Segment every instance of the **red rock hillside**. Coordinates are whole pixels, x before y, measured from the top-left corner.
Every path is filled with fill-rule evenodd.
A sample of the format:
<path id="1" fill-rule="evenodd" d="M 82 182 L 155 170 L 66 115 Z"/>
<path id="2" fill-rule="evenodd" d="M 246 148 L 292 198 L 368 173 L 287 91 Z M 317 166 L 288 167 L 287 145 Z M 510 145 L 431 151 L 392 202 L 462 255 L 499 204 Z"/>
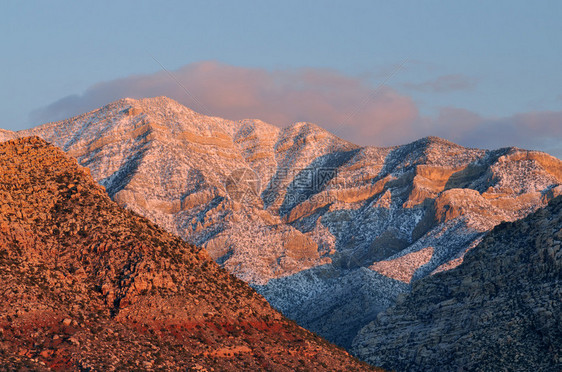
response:
<path id="1" fill-rule="evenodd" d="M 340 349 L 296 325 L 271 308 L 267 302 L 251 288 L 222 269 L 201 249 L 186 243 L 143 218 L 119 207 L 109 199 L 104 189 L 93 181 L 88 171 L 58 149 L 37 138 L 33 137 L 0 143 L 0 370 L 203 370 L 263 370 L 286 371 L 309 370 L 369 370 L 368 366 L 359 362 Z"/>

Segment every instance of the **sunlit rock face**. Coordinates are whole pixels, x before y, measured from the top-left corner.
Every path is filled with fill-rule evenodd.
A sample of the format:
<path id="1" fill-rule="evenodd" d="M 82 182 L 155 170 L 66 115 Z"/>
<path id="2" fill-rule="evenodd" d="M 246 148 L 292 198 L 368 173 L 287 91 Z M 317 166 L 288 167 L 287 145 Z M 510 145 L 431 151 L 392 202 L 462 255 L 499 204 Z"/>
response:
<path id="1" fill-rule="evenodd" d="M 88 169 L 77 164 L 76 160 L 38 137 L 26 137 L 0 143 L 0 304 L 0 366 L 3 371 L 253 371 L 261 370 L 284 371 L 310 370 L 315 371 L 348 371 L 373 370 L 341 349 L 297 325 L 272 308 L 267 301 L 246 283 L 230 274 L 211 259 L 204 249 L 187 243 L 139 215 L 120 207 L 108 197 L 105 189 L 94 181 Z"/>
<path id="2" fill-rule="evenodd" d="M 257 120 L 233 121 L 201 115 L 165 97 L 138 100 L 123 99 L 81 116 L 16 133 L 2 132 L 0 136 L 37 135 L 58 146 L 91 170 L 92 175 L 116 202 L 144 216 L 187 241 L 205 247 L 215 260 L 232 273 L 251 284 L 277 308 L 303 325 L 348 348 L 358 329 L 373 320 L 377 313 L 392 304 L 398 294 L 409 291 L 411 283 L 438 271 L 448 270 L 462 262 L 464 254 L 477 244 L 485 233 L 501 222 L 519 219 L 534 211 L 562 192 L 562 166 L 560 160 L 540 152 L 509 148 L 490 151 L 463 147 L 436 137 L 424 138 L 406 145 L 386 148 L 361 147 L 343 140 L 313 124 L 297 123 L 283 129 Z"/>

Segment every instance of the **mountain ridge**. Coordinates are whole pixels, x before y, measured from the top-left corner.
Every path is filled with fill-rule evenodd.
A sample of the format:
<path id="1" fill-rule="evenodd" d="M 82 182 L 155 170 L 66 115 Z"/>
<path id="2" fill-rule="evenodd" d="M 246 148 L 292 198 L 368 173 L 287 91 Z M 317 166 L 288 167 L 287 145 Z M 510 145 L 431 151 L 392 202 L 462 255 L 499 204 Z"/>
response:
<path id="1" fill-rule="evenodd" d="M 466 254 L 464 262 L 455 269 L 422 279 L 414 285 L 413 290 L 360 331 L 353 343 L 353 351 L 365 360 L 393 370 L 424 371 L 452 371 L 462 369 L 471 370 L 556 371 L 562 367 L 561 293 L 562 253 L 560 246 L 562 235 L 562 197 L 558 196 L 543 208 L 518 221 L 503 223 L 495 227 L 478 246 Z"/>
<path id="2" fill-rule="evenodd" d="M 103 187 L 95 183 L 89 171 L 59 149 L 36 137 L 29 137 L 0 143 L 0 284 L 0 370 L 66 370 L 258 370 L 291 371 L 301 369 L 328 370 L 370 370 L 368 366 L 359 362 L 340 349 L 296 325 L 271 308 L 267 301 L 247 285 L 218 266 L 204 249 L 189 244 L 135 213 L 121 208 L 109 199 Z"/>
<path id="3" fill-rule="evenodd" d="M 382 148 L 355 146 L 312 124 L 298 123 L 283 129 L 253 120 L 231 121 L 198 114 L 169 99 L 122 100 L 78 117 L 21 132 L 14 135 L 38 135 L 62 148 L 91 170 L 93 176 L 116 202 L 144 216 L 187 241 L 202 246 L 225 268 L 256 288 L 276 307 L 301 324 L 348 348 L 356 332 L 392 303 L 400 293 L 409 291 L 410 284 L 428 275 L 458 266 L 466 252 L 476 245 L 485 233 L 501 222 L 522 218 L 562 192 L 562 162 L 549 154 L 512 148 L 489 150 L 467 148 L 436 137 L 426 137 L 405 145 Z M 379 289 L 373 291 L 364 287 L 358 278 L 364 278 Z M 349 299 L 345 292 L 363 292 L 362 299 Z M 350 318 L 355 320 L 353 327 L 341 326 Z"/>

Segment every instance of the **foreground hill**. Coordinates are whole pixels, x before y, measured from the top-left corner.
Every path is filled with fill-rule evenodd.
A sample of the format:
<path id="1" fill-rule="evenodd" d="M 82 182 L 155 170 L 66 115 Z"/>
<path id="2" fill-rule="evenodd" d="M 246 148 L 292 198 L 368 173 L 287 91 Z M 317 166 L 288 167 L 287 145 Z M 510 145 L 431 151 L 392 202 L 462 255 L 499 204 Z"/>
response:
<path id="1" fill-rule="evenodd" d="M 26 138 L 0 143 L 0 370 L 15 370 L 19 368 L 67 370 L 214 370 L 253 370 L 263 369 L 283 371 L 310 370 L 364 370 L 368 368 L 344 352 L 286 319 L 245 283 L 218 266 L 204 250 L 188 244 L 134 213 L 123 209 L 109 199 L 105 190 L 93 181 L 90 172 L 60 150 L 37 138 Z"/>
<path id="2" fill-rule="evenodd" d="M 348 348 L 358 330 L 393 303 L 398 294 L 409 291 L 412 283 L 435 272 L 449 269 L 461 263 L 466 251 L 475 246 L 487 232 L 502 221 L 515 221 L 542 206 L 562 191 L 562 161 L 544 153 L 511 148 L 490 151 L 463 147 L 438 138 L 427 137 L 406 145 L 386 148 L 360 147 L 345 141 L 313 124 L 297 123 L 282 129 L 257 120 L 232 121 L 201 115 L 165 97 L 138 100 L 124 99 L 68 120 L 46 124 L 20 133 L 2 132 L 3 137 L 37 135 L 58 146 L 91 170 L 93 178 L 104 186 L 112 199 L 191 243 L 203 246 L 218 263 L 262 293 L 273 306 L 302 325 Z"/>
<path id="3" fill-rule="evenodd" d="M 463 263 L 455 269 L 428 277 L 417 282 L 411 292 L 395 306 L 380 315 L 376 321 L 361 330 L 354 342 L 353 350 L 360 357 L 372 363 L 397 371 L 456 371 L 463 370 L 516 371 L 562 371 L 562 196 L 550 201 L 548 206 L 517 222 L 500 224 L 489 233 L 478 246 L 466 254 Z"/>

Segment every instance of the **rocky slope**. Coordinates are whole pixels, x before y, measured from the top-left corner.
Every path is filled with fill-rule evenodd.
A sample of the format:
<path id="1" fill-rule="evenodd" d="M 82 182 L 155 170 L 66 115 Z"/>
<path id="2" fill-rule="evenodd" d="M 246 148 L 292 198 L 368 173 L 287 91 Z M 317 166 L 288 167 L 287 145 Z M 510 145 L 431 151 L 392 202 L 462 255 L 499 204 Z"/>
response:
<path id="1" fill-rule="evenodd" d="M 411 293 L 399 300 L 397 304 L 378 316 L 376 321 L 362 329 L 354 342 L 353 349 L 358 356 L 372 363 L 397 371 L 458 371 L 462 370 L 519 371 L 561 371 L 562 365 L 562 196 L 550 201 L 548 206 L 517 222 L 503 223 L 493 229 L 478 246 L 465 255 L 463 263 L 455 269 L 428 277 L 416 282 Z"/>
<path id="2" fill-rule="evenodd" d="M 544 205 L 562 191 L 562 161 L 543 153 L 512 148 L 490 151 L 465 148 L 441 139 L 430 137 L 402 146 L 387 148 L 360 147 L 345 141 L 312 124 L 300 123 L 281 129 L 256 120 L 232 121 L 200 115 L 165 97 L 139 100 L 124 99 L 78 117 L 3 136 L 37 135 L 58 146 L 91 170 L 93 176 L 117 203 L 144 216 L 187 241 L 205 247 L 216 261 L 240 278 L 250 283 L 276 307 L 301 324 L 348 348 L 357 331 L 393 302 L 398 294 L 409 291 L 411 283 L 432 273 L 449 269 L 460 263 L 466 251 L 477 244 L 485 233 L 502 221 L 516 220 Z"/>
<path id="3" fill-rule="evenodd" d="M 0 370 L 79 370 L 83 371 L 138 370 L 270 370 L 285 371 L 308 370 L 366 370 L 370 368 L 352 358 L 344 351 L 303 329 L 273 310 L 266 300 L 247 285 L 218 266 L 205 251 L 181 240 L 133 212 L 125 210 L 110 200 L 104 188 L 95 183 L 88 170 L 60 150 L 35 137 L 0 143 Z"/>

